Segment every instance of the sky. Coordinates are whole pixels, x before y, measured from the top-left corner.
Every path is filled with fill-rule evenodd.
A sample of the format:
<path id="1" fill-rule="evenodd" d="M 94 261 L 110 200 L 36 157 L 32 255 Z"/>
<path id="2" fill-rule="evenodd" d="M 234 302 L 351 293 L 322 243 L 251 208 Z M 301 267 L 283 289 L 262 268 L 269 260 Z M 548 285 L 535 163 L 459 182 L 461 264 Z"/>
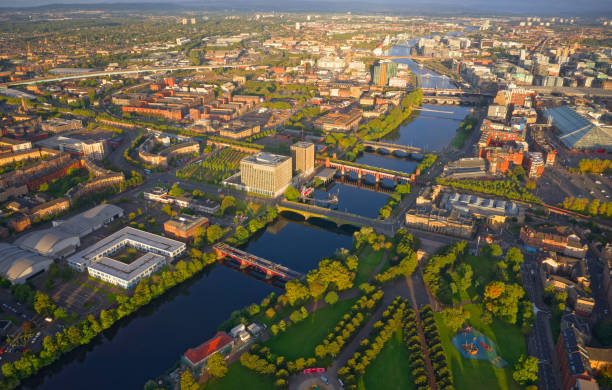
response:
<path id="1" fill-rule="evenodd" d="M 395 11 L 401 13 L 451 14 L 480 13 L 533 15 L 546 16 L 578 16 L 583 15 L 612 17 L 612 0 L 331 0 L 188 0 L 39 0 L 0 0 L 0 7 L 27 7 L 54 4 L 103 4 L 107 6 L 111 3 L 160 3 L 180 5 L 188 8 L 220 10 L 265 10 L 319 12 L 329 11 L 334 12 L 391 12 Z"/>

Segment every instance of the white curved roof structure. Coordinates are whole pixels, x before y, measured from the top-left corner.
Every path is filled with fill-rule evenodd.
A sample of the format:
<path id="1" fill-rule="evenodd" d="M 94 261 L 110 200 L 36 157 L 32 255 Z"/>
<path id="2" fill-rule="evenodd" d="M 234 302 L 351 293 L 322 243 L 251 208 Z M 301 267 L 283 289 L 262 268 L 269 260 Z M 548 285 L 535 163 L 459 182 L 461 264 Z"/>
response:
<path id="1" fill-rule="evenodd" d="M 30 251 L 47 257 L 54 258 L 62 257 L 75 251 L 80 244 L 80 240 L 78 236 L 56 228 L 51 228 L 32 232 L 25 235 L 16 240 L 15 244 L 22 249 Z"/>
<path id="2" fill-rule="evenodd" d="M 21 249 L 13 245 L 5 243 L 0 243 L 0 273 L 4 278 L 8 280 L 13 284 L 19 284 L 23 283 L 30 277 L 42 271 L 48 270 L 52 260 Z"/>

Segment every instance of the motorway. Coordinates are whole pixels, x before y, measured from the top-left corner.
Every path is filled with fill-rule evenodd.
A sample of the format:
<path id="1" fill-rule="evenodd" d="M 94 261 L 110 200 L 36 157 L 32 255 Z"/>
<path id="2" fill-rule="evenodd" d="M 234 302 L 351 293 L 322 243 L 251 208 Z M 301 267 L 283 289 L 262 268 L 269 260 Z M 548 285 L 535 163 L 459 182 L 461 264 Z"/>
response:
<path id="1" fill-rule="evenodd" d="M 29 85 L 41 83 L 88 78 L 112 76 L 117 75 L 156 72 L 168 72 L 184 70 L 207 70 L 223 68 L 241 68 L 251 66 L 251 64 L 238 64 L 236 65 L 208 65 L 198 66 L 166 67 L 152 67 L 120 70 L 116 71 L 90 72 L 79 74 L 66 76 L 54 77 L 38 78 L 1 84 L 0 87 L 6 87 L 24 85 Z"/>

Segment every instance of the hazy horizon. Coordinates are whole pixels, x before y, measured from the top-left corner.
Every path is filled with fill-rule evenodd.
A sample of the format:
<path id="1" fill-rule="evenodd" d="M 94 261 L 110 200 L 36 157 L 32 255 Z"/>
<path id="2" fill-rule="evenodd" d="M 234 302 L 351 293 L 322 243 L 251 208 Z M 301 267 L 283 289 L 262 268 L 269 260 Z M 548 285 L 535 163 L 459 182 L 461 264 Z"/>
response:
<path id="1" fill-rule="evenodd" d="M 192 1 L 188 0 L 113 0 L 109 2 L 98 0 L 23 0 L 17 3 L 11 0 L 0 0 L 0 8 L 22 8 L 55 5 L 61 6 L 72 5 L 91 7 L 112 8 L 113 6 L 124 7 L 128 4 L 137 5 L 143 3 L 172 4 L 178 7 L 177 11 L 184 9 L 225 11 L 253 11 L 257 10 L 268 11 L 274 10 L 292 12 L 347 12 L 345 11 L 387 13 L 393 11 L 404 14 L 425 13 L 447 15 L 453 13 L 482 15 L 483 14 L 553 16 L 572 16 L 610 17 L 612 13 L 612 1 L 600 0 L 585 0 L 578 2 L 571 0 L 544 1 L 516 0 L 465 0 L 459 3 L 453 0 L 437 0 L 433 1 L 421 0 L 387 0 L 383 1 L 367 0 L 337 0 L 332 2 L 319 0 L 288 0 L 284 1 L 268 0 L 255 0 L 251 1 L 235 0 Z"/>

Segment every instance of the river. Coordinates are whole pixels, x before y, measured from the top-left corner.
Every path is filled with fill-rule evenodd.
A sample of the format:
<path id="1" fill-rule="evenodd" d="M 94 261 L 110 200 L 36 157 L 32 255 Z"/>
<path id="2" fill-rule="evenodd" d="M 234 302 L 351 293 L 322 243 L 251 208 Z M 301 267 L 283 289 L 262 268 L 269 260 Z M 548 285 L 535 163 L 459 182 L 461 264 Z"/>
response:
<path id="1" fill-rule="evenodd" d="M 145 382 L 169 369 L 187 349 L 198 345 L 214 335 L 219 324 L 228 318 L 232 312 L 254 302 L 258 302 L 271 291 L 282 291 L 253 277 L 222 265 L 214 265 L 208 271 L 181 285 L 128 318 L 124 319 L 87 346 L 77 349 L 55 364 L 42 370 L 41 374 L 26 382 L 24 389 L 54 390 L 61 389 L 115 390 L 122 389 L 141 389 Z M 282 264 L 304 273 L 315 267 L 319 260 L 333 254 L 338 247 L 350 248 L 352 244 L 351 232 L 326 230 L 313 225 L 296 222 L 280 217 L 276 222 L 252 240 L 245 249 L 249 252 Z"/>
<path id="2" fill-rule="evenodd" d="M 97 390 L 140 389 L 146 381 L 164 372 L 172 366 L 186 349 L 198 345 L 214 335 L 217 327 L 235 310 L 260 300 L 270 292 L 280 290 L 253 277 L 220 265 L 215 265 L 129 317 L 124 319 L 86 346 L 79 348 L 26 382 L 22 388 L 30 390 L 82 389 Z M 315 267 L 319 260 L 334 253 L 337 248 L 351 246 L 352 238 L 350 233 L 293 221 L 280 217 L 276 222 L 251 240 L 246 250 L 257 255 L 285 265 L 300 272 L 306 272 Z M 469 112 L 469 108 L 454 106 L 430 106 L 435 109 L 452 113 L 424 112 L 415 114 L 397 130 L 384 138 L 390 142 L 439 150 L 449 143 L 462 118 Z M 388 193 L 359 188 L 349 183 L 336 183 L 327 192 L 319 190 L 315 196 L 325 199 L 329 193 L 339 192 L 339 209 L 375 218 L 379 209 L 386 201 Z M 406 159 L 365 152 L 356 162 L 412 173 L 418 163 Z M 428 71 L 409 63 L 409 67 L 421 77 Z M 434 81 L 440 78 L 430 77 Z"/>

